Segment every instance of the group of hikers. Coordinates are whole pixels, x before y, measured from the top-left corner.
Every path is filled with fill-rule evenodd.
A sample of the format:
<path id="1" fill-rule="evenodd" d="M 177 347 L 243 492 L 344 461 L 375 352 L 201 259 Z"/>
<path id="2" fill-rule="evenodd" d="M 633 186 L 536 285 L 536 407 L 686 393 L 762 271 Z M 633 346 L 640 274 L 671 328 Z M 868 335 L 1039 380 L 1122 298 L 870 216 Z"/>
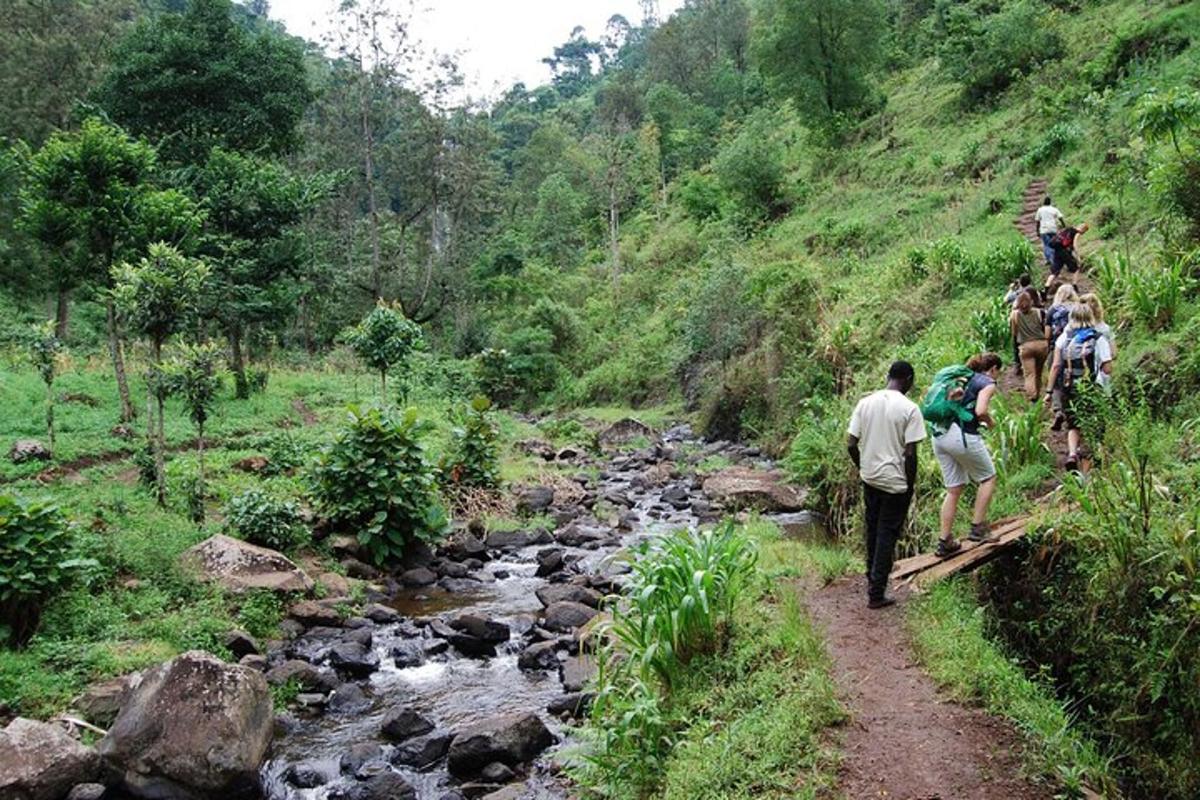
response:
<path id="1" fill-rule="evenodd" d="M 912 364 L 898 360 L 889 367 L 886 387 L 867 396 L 856 405 L 849 423 L 847 449 L 863 483 L 869 609 L 891 606 L 894 600 L 886 594 L 887 582 L 916 484 L 918 447 L 932 432 L 932 449 L 941 469 L 945 493 L 940 512 L 940 534 L 935 554 L 944 558 L 963 550 L 953 531 L 959 500 L 970 483 L 977 487 L 968 539 L 982 544 L 996 541 L 987 517 L 996 486 L 996 470 L 982 433 L 996 424 L 991 414 L 1003 365 L 1000 355 L 988 351 L 971 357 L 965 364 L 948 366 L 936 373 L 920 407 L 907 397 L 916 380 Z M 1069 227 L 1048 196 L 1036 216 L 1049 274 L 1043 294 L 1027 273 L 1011 285 L 1005 299 L 1011 307 L 1009 322 L 1017 374 L 1024 377 L 1024 394 L 1031 403 L 1044 402 L 1053 412 L 1052 430 L 1067 429 L 1066 470 L 1075 471 L 1090 467 L 1082 431 L 1097 435 L 1100 415 L 1093 404 L 1102 402 L 1111 380 L 1116 349 L 1112 329 L 1105 323 L 1103 304 L 1094 293 L 1079 294 L 1072 281 L 1079 267 L 1074 242 L 1088 226 Z"/>

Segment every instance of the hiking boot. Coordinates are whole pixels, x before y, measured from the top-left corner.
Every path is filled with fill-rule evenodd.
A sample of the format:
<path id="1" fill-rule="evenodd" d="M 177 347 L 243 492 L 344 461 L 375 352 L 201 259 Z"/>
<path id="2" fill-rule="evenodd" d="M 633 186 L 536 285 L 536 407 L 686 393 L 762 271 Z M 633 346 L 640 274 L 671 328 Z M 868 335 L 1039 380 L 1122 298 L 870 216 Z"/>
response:
<path id="1" fill-rule="evenodd" d="M 1078 470 L 1079 466 L 1079 458 L 1077 454 L 1069 454 L 1064 465 L 1065 470 L 1069 472 L 1074 472 Z"/>
<path id="2" fill-rule="evenodd" d="M 935 553 L 938 558 L 946 558 L 955 554 L 962 550 L 962 545 L 958 540 L 951 538 L 940 538 Z"/>
<path id="3" fill-rule="evenodd" d="M 999 535 L 993 534 L 988 522 L 972 523 L 968 537 L 971 541 L 983 544 L 996 542 L 1000 539 Z"/>
<path id="4" fill-rule="evenodd" d="M 1065 423 L 1065 417 L 1061 413 L 1056 415 L 1053 422 L 1051 426 L 1051 430 L 1056 432 L 1061 431 L 1063 426 Z"/>
<path id="5" fill-rule="evenodd" d="M 894 605 L 896 602 L 894 598 L 889 596 L 883 596 L 885 597 L 869 599 L 867 604 L 869 609 L 882 609 Z"/>

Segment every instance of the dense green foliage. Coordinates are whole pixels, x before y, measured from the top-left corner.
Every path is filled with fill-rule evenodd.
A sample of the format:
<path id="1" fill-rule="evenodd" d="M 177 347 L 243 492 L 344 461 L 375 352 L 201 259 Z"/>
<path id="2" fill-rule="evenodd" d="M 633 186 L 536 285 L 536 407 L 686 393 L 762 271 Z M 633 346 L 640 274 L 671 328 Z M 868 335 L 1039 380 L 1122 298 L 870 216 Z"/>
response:
<path id="1" fill-rule="evenodd" d="M 448 489 L 496 489 L 499 484 L 499 465 L 498 429 L 490 411 L 492 403 L 486 397 L 478 396 L 472 400 L 468 407 L 459 410 L 449 446 L 439 465 L 442 481 Z"/>
<path id="2" fill-rule="evenodd" d="M 308 541 L 308 531 L 302 520 L 300 510 L 296 503 L 274 497 L 258 489 L 250 489 L 233 497 L 225 507 L 226 522 L 238 537 L 257 545 L 287 552 Z"/>
<path id="3" fill-rule="evenodd" d="M 387 392 L 387 376 L 389 372 L 408 367 L 407 361 L 422 344 L 421 328 L 405 317 L 402 310 L 381 303 L 357 325 L 343 333 L 343 339 L 367 367 L 380 375 L 382 397 L 386 402 Z"/>
<path id="4" fill-rule="evenodd" d="M 415 407 L 401 413 L 375 408 L 363 410 L 352 408 L 345 424 L 331 444 L 323 450 L 312 470 L 312 497 L 318 511 L 335 525 L 356 536 L 363 550 L 378 564 L 401 558 L 412 543 L 437 541 L 448 527 L 445 512 L 436 494 L 436 474 L 419 439 L 428 431 L 429 424 L 419 419 Z"/>
<path id="5" fill-rule="evenodd" d="M 0 637 L 12 645 L 22 645 L 35 633 L 42 611 L 42 604 L 65 586 L 77 571 L 88 563 L 72 557 L 74 546 L 71 528 L 58 507 L 46 503 L 26 502 L 4 494 L 0 499 L 0 624 Z"/>

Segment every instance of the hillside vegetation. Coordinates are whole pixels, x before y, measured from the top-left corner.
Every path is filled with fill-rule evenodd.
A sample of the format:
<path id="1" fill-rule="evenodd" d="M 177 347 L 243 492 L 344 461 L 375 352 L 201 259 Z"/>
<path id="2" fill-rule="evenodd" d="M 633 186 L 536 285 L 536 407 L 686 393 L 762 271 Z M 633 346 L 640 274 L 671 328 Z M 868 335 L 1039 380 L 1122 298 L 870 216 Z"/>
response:
<path id="1" fill-rule="evenodd" d="M 918 389 L 940 368 L 987 349 L 1010 359 L 1003 291 L 1024 271 L 1044 280 L 1041 252 L 1015 226 L 1031 182 L 1042 179 L 1069 221 L 1092 224 L 1079 249 L 1119 340 L 1113 399 L 1091 442 L 1099 458 L 1087 480 L 1058 476 L 1041 412 L 1011 392 L 990 438 L 1001 475 L 995 515 L 1038 512 L 1026 550 L 983 571 L 974 586 L 988 612 L 986 632 L 1036 680 L 1050 686 L 1107 756 L 1128 797 L 1194 798 L 1200 793 L 1200 560 L 1194 492 L 1200 485 L 1200 364 L 1194 343 L 1200 331 L 1200 3 L 1082 0 L 690 0 L 670 19 L 614 20 L 598 39 L 578 30 L 546 59 L 555 77 L 546 87 L 515 86 L 491 103 L 460 101 L 454 64 L 431 66 L 404 43 L 408 21 L 367 0 L 343 6 L 335 40 L 318 44 L 287 36 L 258 3 L 95 0 L 41 15 L 29 2 L 0 11 L 0 19 L 39 35 L 1 46 L 0 325 L 7 344 L 0 386 L 3 441 L 51 436 L 59 476 L 95 467 L 102 486 L 36 483 L 44 464 L 3 465 L 6 494 L 55 498 L 78 524 L 86 579 L 47 597 L 42 632 L 11 631 L 25 648 L 0 651 L 0 699 L 25 713 L 51 713 L 88 680 L 140 667 L 195 645 L 219 650 L 218 634 L 234 623 L 267 636 L 282 612 L 269 598 L 237 605 L 175 573 L 174 562 L 252 481 L 231 466 L 261 450 L 314 451 L 347 401 L 416 404 L 439 428 L 363 415 L 338 427 L 351 464 L 378 434 L 423 463 L 416 441 L 433 441 L 431 459 L 385 526 L 329 486 L 317 490 L 289 471 L 266 480 L 274 501 L 325 501 L 324 513 L 347 524 L 404 531 L 375 550 L 385 556 L 446 529 L 442 507 L 532 469 L 514 450 L 500 471 L 495 438 L 511 446 L 528 428 L 507 414 L 497 435 L 482 396 L 511 411 L 569 411 L 598 406 L 683 410 L 709 438 L 753 440 L 783 464 L 846 543 L 857 535 L 858 485 L 842 447 L 850 407 L 900 357 L 916 365 Z M 929 549 L 936 531 L 940 475 L 926 455 L 905 549 Z M 282 418 L 311 423 L 292 438 L 260 435 Z M 220 441 L 208 478 L 196 438 Z M 37 95 L 57 57 L 73 66 Z M 672 773 L 669 791 L 687 796 L 690 776 Z M 212 382 L 225 360 L 234 377 L 230 389 Z M 562 444 L 586 432 L 542 429 Z M 381 38 L 362 33 L 371 18 L 389 31 Z"/>

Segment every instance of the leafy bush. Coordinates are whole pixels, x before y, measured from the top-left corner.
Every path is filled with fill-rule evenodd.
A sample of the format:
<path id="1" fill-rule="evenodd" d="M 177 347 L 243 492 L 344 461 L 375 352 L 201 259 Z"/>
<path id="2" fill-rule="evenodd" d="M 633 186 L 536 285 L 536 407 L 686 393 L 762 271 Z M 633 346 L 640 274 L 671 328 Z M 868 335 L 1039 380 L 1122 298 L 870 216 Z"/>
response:
<path id="1" fill-rule="evenodd" d="M 686 213 L 697 220 L 705 220 L 719 216 L 726 197 L 717 178 L 707 173 L 692 172 L 677 182 L 675 193 Z"/>
<path id="2" fill-rule="evenodd" d="M 1107 44 L 1087 66 L 1087 73 L 1093 86 L 1100 89 L 1113 85 L 1130 71 L 1131 67 L 1156 58 L 1172 56 L 1186 49 L 1190 43 L 1195 26 L 1195 8 L 1181 8 L 1139 19 L 1119 30 L 1108 40 Z"/>
<path id="3" fill-rule="evenodd" d="M 773 113 L 761 108 L 748 117 L 735 137 L 721 148 L 714 162 L 714 169 L 721 188 L 735 201 L 740 215 L 752 221 L 777 216 L 788 209 L 789 203 L 785 190 L 784 147 L 778 137 L 778 124 Z"/>
<path id="4" fill-rule="evenodd" d="M 658 768 L 672 743 L 661 699 L 680 680 L 682 671 L 692 657 L 715 650 L 726 634 L 737 598 L 753 578 L 758 550 L 741 528 L 729 520 L 710 531 L 681 531 L 651 539 L 636 548 L 627 596 L 612 609 L 612 619 L 598 631 L 596 692 L 590 719 L 594 742 L 584 757 L 614 784 L 647 788 L 658 776 Z"/>
<path id="5" fill-rule="evenodd" d="M 554 350 L 554 335 L 543 327 L 524 327 L 513 332 L 507 339 L 507 346 L 503 348 L 491 348 L 482 352 L 477 359 L 480 388 L 500 405 L 531 405 L 556 386 L 561 374 L 561 364 Z"/>
<path id="6" fill-rule="evenodd" d="M 400 415 L 376 408 L 364 411 L 351 406 L 348 420 L 331 444 L 321 452 L 311 474 L 312 496 L 318 510 L 333 523 L 355 534 L 369 557 L 379 564 L 402 557 L 407 547 L 415 541 L 434 542 L 443 535 L 447 527 L 446 514 L 437 497 L 435 470 L 426 458 L 420 439 L 429 429 L 429 424 L 419 419 L 415 408 Z"/>
<path id="7" fill-rule="evenodd" d="M 851 412 L 847 405 L 841 404 L 827 409 L 820 415 L 810 414 L 799 419 L 796 424 L 796 432 L 782 465 L 793 481 L 808 488 L 810 500 L 818 511 L 826 516 L 831 532 L 844 537 L 851 535 L 855 509 L 860 490 L 860 484 L 845 450 L 845 426 Z"/>
<path id="8" fill-rule="evenodd" d="M 1138 267 L 1118 252 L 1100 257 L 1097 262 L 1096 279 L 1101 290 L 1111 303 L 1151 330 L 1160 330 L 1170 327 L 1194 283 L 1189 273 L 1190 265 L 1188 256 L 1180 256 L 1165 264 L 1154 264 Z"/>
<path id="9" fill-rule="evenodd" d="M 72 558 L 74 543 L 69 522 L 57 507 L 48 503 L 28 502 L 9 496 L 0 496 L 0 637 L 14 646 L 24 645 L 36 631 L 44 602 L 66 586 L 82 568 L 95 565 L 94 561 Z"/>
<path id="10" fill-rule="evenodd" d="M 466 410 L 459 412 L 456 426 L 453 430 L 449 450 L 443 457 L 440 468 L 443 483 L 450 488 L 464 488 L 495 489 L 499 484 L 499 463 L 498 430 L 490 413 L 491 403 L 486 397 L 480 396 L 474 399 Z"/>
<path id="11" fill-rule="evenodd" d="M 289 431 L 285 430 L 268 435 L 260 445 L 267 462 L 262 472 L 266 475 L 277 475 L 289 473 L 304 465 L 308 459 L 308 447 Z"/>
<path id="12" fill-rule="evenodd" d="M 1040 140 L 1028 151 L 1023 160 L 1024 168 L 1032 170 L 1057 160 L 1077 146 L 1083 135 L 1083 130 L 1074 122 L 1059 122 L 1052 126 Z"/>
<path id="13" fill-rule="evenodd" d="M 971 325 L 975 338 L 975 344 L 980 352 L 991 351 L 1003 353 L 1008 352 L 1011 341 L 1009 318 L 1011 308 L 1002 297 L 994 297 L 981 308 L 972 313 Z"/>
<path id="14" fill-rule="evenodd" d="M 1150 171 L 1150 185 L 1163 207 L 1186 222 L 1189 228 L 1188 233 L 1193 240 L 1200 240 L 1200 151 L 1190 146 L 1179 152 L 1167 156 Z"/>
<path id="15" fill-rule="evenodd" d="M 987 14 L 973 4 L 954 4 L 949 6 L 945 22 L 946 30 L 938 50 L 943 66 L 952 79 L 963 83 L 966 97 L 972 100 L 985 99 L 1005 89 L 1018 77 L 1029 72 L 1040 63 L 1057 58 L 1062 51 L 1062 40 L 1055 28 L 1054 21 L 1043 5 L 1029 0 L 1007 0 L 996 13 Z"/>
<path id="16" fill-rule="evenodd" d="M 239 537 L 253 544 L 281 551 L 289 551 L 305 543 L 309 537 L 308 531 L 303 521 L 299 507 L 293 502 L 273 497 L 259 489 L 250 489 L 232 498 L 225 508 L 226 523 Z"/>

